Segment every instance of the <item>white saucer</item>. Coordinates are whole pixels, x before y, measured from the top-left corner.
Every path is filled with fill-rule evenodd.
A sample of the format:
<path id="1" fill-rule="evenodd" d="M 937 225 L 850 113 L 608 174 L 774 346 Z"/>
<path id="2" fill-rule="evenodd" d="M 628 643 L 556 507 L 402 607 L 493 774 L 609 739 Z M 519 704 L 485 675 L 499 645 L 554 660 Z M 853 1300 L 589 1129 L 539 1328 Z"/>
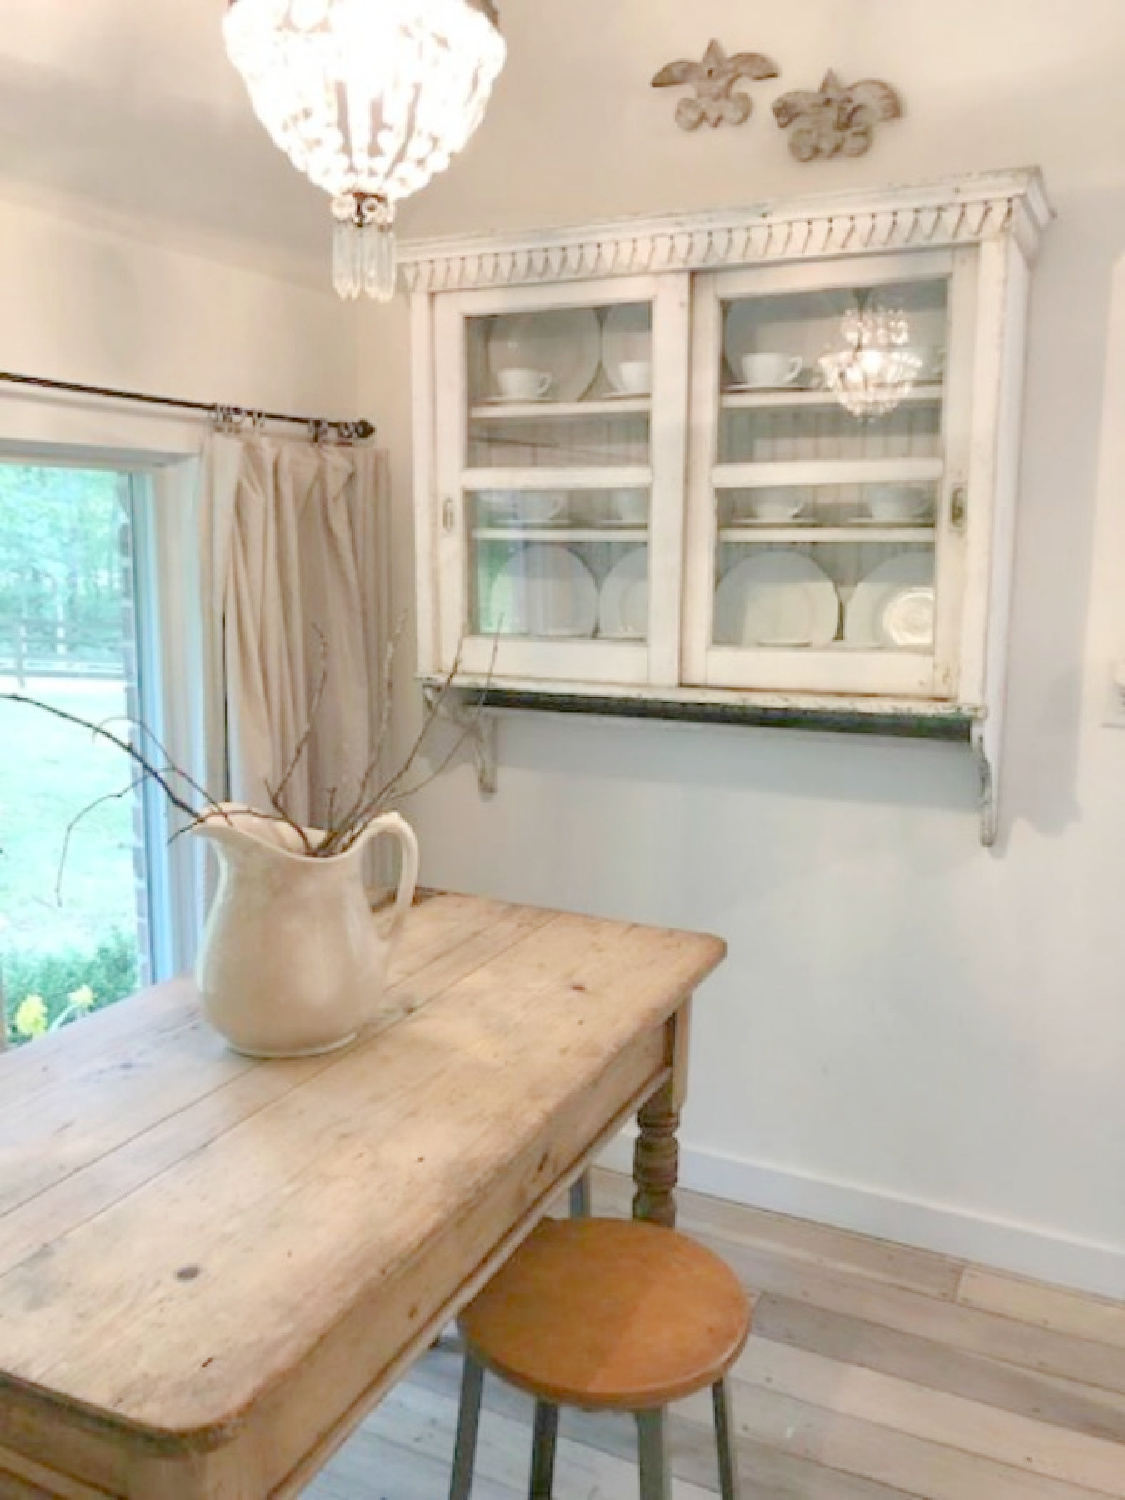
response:
<path id="1" fill-rule="evenodd" d="M 860 516 L 848 518 L 843 524 L 848 526 L 871 527 L 893 527 L 933 526 L 933 515 L 920 515 L 916 517 L 903 517 L 892 519 L 886 519 L 869 516 Z"/>
<path id="2" fill-rule="evenodd" d="M 479 404 L 490 405 L 500 405 L 549 404 L 557 398 L 549 394 L 543 395 L 513 397 L 498 395 L 485 396 Z"/>
<path id="3" fill-rule="evenodd" d="M 770 385 L 756 384 L 750 385 L 742 383 L 729 385 L 723 388 L 723 393 L 747 393 L 751 392 L 774 393 L 785 391 L 800 392 L 803 388 L 795 382 L 789 382 L 782 385 Z"/>
<path id="4" fill-rule="evenodd" d="M 888 647 L 926 651 L 933 649 L 935 628 L 935 593 L 932 585 L 922 586 L 915 585 L 903 588 L 891 593 L 880 609 L 877 628 L 880 639 Z"/>
<path id="5" fill-rule="evenodd" d="M 779 519 L 752 517 L 735 517 L 730 524 L 734 527 L 773 528 L 804 527 L 815 526 L 819 524 L 816 518 L 798 516 L 790 518 Z"/>

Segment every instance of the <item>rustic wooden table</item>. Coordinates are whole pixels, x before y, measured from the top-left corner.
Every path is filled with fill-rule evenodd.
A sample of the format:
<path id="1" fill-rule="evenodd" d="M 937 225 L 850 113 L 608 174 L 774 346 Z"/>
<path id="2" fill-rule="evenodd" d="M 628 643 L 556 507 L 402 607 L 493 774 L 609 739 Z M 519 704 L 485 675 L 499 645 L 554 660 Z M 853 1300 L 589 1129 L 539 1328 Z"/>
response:
<path id="1" fill-rule="evenodd" d="M 672 1222 L 678 1114 L 685 1086 L 688 1005 L 693 989 L 724 957 L 720 940 L 451 895 L 432 895 L 412 911 L 395 962 L 384 1014 L 365 1040 L 335 1057 L 259 1063 L 231 1053 L 201 1020 L 190 981 L 163 984 L 0 1060 L 0 1496 L 258 1499 L 295 1494 L 634 1111 L 641 1122 L 635 1160 L 638 1214 Z"/>

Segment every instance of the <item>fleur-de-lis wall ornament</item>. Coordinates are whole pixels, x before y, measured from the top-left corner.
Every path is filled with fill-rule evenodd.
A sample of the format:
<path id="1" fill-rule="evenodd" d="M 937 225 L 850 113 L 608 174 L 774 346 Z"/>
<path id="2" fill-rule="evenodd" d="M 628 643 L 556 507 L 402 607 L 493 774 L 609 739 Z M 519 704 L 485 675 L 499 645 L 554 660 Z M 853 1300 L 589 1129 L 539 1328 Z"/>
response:
<path id="1" fill-rule="evenodd" d="M 900 117 L 903 112 L 901 97 L 889 84 L 876 80 L 864 80 L 845 87 L 834 70 L 828 70 L 818 91 L 794 91 L 781 96 L 773 105 L 773 112 L 781 129 L 794 125 L 789 141 L 791 153 L 801 161 L 840 155 L 855 157 L 864 154 L 870 148 L 876 124 Z"/>
<path id="2" fill-rule="evenodd" d="M 714 128 L 722 124 L 739 125 L 749 119 L 753 106 L 750 95 L 734 87 L 742 79 L 761 80 L 779 77 L 780 71 L 775 62 L 762 54 L 742 52 L 729 57 L 717 40 L 711 40 L 701 62 L 675 61 L 662 68 L 652 79 L 652 87 L 695 86 L 696 98 L 680 100 L 674 117 L 683 130 L 694 130 L 705 123 Z"/>

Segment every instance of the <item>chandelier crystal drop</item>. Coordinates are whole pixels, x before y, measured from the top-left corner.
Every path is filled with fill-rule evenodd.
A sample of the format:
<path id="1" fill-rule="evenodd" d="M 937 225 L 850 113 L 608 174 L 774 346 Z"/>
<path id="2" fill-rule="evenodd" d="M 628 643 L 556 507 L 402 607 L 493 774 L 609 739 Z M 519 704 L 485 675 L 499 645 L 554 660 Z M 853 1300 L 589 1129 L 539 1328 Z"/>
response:
<path id="1" fill-rule="evenodd" d="M 863 296 L 845 314 L 841 323 L 842 349 L 821 356 L 819 362 L 827 387 L 850 413 L 863 420 L 884 415 L 894 410 L 913 387 L 923 364 L 921 357 L 907 346 L 910 337 L 909 322 L 902 309 L 867 303 Z"/>
<path id="2" fill-rule="evenodd" d="M 368 295 L 384 301 L 393 296 L 395 280 L 394 219 L 397 202 L 423 188 L 464 147 L 477 128 L 507 54 L 492 0 L 231 0 L 223 25 L 228 56 L 246 83 L 253 109 L 273 140 L 299 170 L 333 198 L 335 288 L 342 297 Z"/>

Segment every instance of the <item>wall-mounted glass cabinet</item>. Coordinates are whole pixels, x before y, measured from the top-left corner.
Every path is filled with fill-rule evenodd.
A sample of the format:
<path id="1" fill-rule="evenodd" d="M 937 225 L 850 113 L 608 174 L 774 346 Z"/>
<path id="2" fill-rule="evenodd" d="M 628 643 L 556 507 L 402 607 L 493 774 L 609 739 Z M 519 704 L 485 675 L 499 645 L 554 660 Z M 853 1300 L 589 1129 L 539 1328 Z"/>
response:
<path id="1" fill-rule="evenodd" d="M 464 686 L 487 684 L 496 701 L 685 717 L 729 717 L 940 733 L 974 739 L 987 773 L 994 764 L 1002 698 L 1028 267 L 1049 214 L 1037 173 L 1015 172 L 857 199 L 824 199 L 737 214 L 581 228 L 517 241 L 493 239 L 417 246 L 403 257 L 413 300 L 416 503 L 420 672 L 433 680 L 457 666 Z"/>

